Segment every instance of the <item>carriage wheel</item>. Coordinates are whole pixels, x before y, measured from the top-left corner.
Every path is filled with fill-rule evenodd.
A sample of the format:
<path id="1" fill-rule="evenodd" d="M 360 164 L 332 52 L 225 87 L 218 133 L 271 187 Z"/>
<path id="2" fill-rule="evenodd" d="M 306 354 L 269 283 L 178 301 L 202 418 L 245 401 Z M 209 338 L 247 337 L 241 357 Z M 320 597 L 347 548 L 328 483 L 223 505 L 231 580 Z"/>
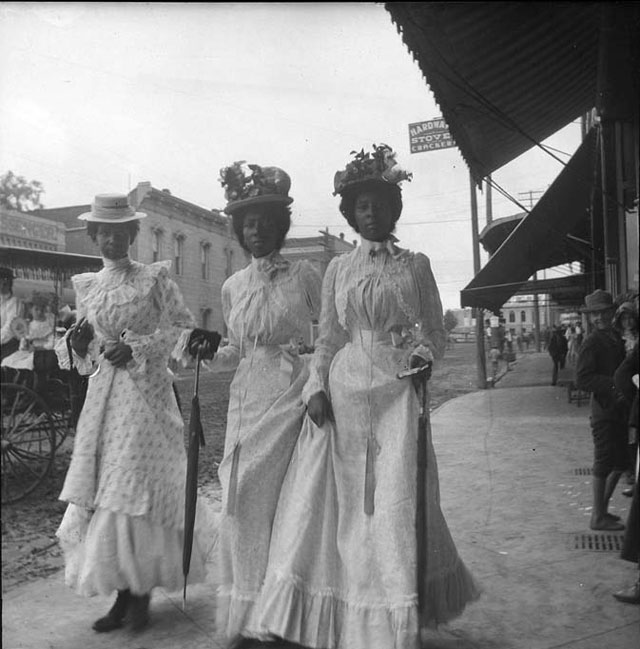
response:
<path id="1" fill-rule="evenodd" d="M 47 476 L 54 462 L 56 434 L 53 418 L 47 404 L 32 390 L 20 384 L 2 383 L 0 387 L 1 391 L 1 449 L 2 505 L 16 502 L 34 490 Z"/>

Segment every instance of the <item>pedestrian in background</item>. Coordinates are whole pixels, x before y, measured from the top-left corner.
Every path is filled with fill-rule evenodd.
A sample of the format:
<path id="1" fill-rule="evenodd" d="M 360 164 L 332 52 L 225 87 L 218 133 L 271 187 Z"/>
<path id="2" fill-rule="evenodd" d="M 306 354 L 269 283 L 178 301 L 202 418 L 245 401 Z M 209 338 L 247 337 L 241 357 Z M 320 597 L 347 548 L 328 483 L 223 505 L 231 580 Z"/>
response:
<path id="1" fill-rule="evenodd" d="M 630 447 L 633 457 L 633 466 L 634 486 L 632 490 L 632 500 L 628 516 L 621 554 L 622 559 L 637 564 L 640 571 L 640 505 L 639 478 L 640 458 L 638 440 L 638 429 L 640 424 L 639 409 L 638 373 L 639 369 L 639 346 L 637 341 L 635 346 L 618 368 L 614 375 L 614 381 L 619 390 L 624 394 L 629 408 L 629 415 L 628 424 Z M 613 594 L 617 600 L 625 603 L 640 604 L 640 572 L 638 572 L 635 583 L 629 588 L 621 590 Z"/>
<path id="2" fill-rule="evenodd" d="M 13 272 L 10 268 L 0 267 L 0 358 L 3 359 L 18 350 L 20 341 L 12 329 L 11 323 L 14 319 L 23 315 L 23 306 L 21 300 L 13 294 L 13 288 L 14 276 Z"/>
<path id="3" fill-rule="evenodd" d="M 592 530 L 618 531 L 625 528 L 618 517 L 608 512 L 608 504 L 621 475 L 628 466 L 627 443 L 627 416 L 624 396 L 614 384 L 613 375 L 625 356 L 623 340 L 613 326 L 613 318 L 616 311 L 616 306 L 609 292 L 598 289 L 585 297 L 585 305 L 582 311 L 586 313 L 593 330 L 585 340 L 579 354 L 575 373 L 576 385 L 579 389 L 591 392 L 590 406 L 591 414 L 590 421 L 594 446 L 594 458 L 592 483 L 593 495 L 593 506 L 590 525 Z"/>
<path id="4" fill-rule="evenodd" d="M 564 369 L 568 350 L 568 345 L 567 340 L 560 326 L 554 326 L 548 345 L 548 352 L 553 362 L 553 368 L 551 385 L 555 386 L 557 383 L 559 369 Z"/>
<path id="5" fill-rule="evenodd" d="M 635 295 L 635 302 L 628 300 L 623 301 L 618 308 L 614 317 L 614 326 L 623 338 L 628 359 L 629 355 L 633 354 L 638 343 L 639 333 L 639 322 L 637 304 L 638 295 Z M 626 480 L 628 485 L 633 485 L 636 480 L 632 469 L 635 465 L 637 441 L 637 430 L 633 431 L 630 427 L 629 449 L 630 457 L 630 466 L 626 473 Z M 624 496 L 631 496 L 633 491 L 632 487 L 623 491 Z"/>

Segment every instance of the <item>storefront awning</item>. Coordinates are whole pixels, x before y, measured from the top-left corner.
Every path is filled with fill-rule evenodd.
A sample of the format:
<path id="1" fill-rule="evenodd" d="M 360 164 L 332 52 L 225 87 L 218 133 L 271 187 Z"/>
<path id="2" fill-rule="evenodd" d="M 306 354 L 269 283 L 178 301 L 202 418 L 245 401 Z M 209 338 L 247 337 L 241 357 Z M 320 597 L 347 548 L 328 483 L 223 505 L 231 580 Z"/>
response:
<path id="1" fill-rule="evenodd" d="M 393 2 L 384 4 L 404 42 L 421 69 L 455 141 L 477 182 L 595 107 L 598 63 L 597 59 L 601 3 L 547 3 L 499 2 L 489 3 L 449 2 Z"/>
<path id="2" fill-rule="evenodd" d="M 569 162 L 532 210 L 517 226 L 486 264 L 461 293 L 461 306 L 478 307 L 497 312 L 508 299 L 537 271 L 559 265 L 578 258 L 588 243 L 576 241 L 571 234 L 588 217 L 592 189 L 595 177 L 597 130 L 592 129 Z"/>

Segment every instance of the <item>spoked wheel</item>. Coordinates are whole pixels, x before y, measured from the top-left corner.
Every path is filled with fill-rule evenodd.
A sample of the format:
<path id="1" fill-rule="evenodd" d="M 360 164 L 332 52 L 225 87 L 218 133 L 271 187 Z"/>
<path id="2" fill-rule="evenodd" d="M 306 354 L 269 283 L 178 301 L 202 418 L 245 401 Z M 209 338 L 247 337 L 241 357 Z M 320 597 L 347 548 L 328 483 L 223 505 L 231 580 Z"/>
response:
<path id="1" fill-rule="evenodd" d="M 1 438 L 2 504 L 8 504 L 19 500 L 36 489 L 49 473 L 53 464 L 56 447 L 56 434 L 53 417 L 46 403 L 32 390 L 20 384 L 2 383 L 0 387 L 1 393 Z"/>

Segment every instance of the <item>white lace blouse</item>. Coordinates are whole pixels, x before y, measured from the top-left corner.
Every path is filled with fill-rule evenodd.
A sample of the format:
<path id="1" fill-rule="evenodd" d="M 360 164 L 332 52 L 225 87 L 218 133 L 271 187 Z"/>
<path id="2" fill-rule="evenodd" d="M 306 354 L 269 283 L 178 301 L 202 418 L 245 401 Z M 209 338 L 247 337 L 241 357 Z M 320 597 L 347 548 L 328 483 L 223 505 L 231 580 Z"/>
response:
<path id="1" fill-rule="evenodd" d="M 231 276 L 222 286 L 222 302 L 224 319 L 228 329 L 228 345 L 221 347 L 209 367 L 215 371 L 235 370 L 240 361 L 257 346 L 280 346 L 296 354 L 299 339 L 308 333 L 311 322 L 320 318 L 321 278 L 319 273 L 311 263 L 305 260 L 289 262 L 276 251 L 268 256 L 252 260 L 250 265 Z"/>
<path id="2" fill-rule="evenodd" d="M 334 258 L 329 265 L 323 281 L 322 310 L 320 321 L 320 332 L 310 369 L 311 373 L 302 397 L 306 404 L 312 394 L 321 391 L 327 392 L 327 379 L 333 357 L 348 341 L 364 332 L 374 332 L 387 335 L 394 346 L 407 348 L 408 354 L 421 345 L 428 347 L 437 360 L 443 356 L 446 338 L 444 328 L 441 302 L 428 257 L 421 253 L 413 253 L 396 246 L 393 238 L 381 243 L 361 239 L 361 245 L 351 253 Z"/>

